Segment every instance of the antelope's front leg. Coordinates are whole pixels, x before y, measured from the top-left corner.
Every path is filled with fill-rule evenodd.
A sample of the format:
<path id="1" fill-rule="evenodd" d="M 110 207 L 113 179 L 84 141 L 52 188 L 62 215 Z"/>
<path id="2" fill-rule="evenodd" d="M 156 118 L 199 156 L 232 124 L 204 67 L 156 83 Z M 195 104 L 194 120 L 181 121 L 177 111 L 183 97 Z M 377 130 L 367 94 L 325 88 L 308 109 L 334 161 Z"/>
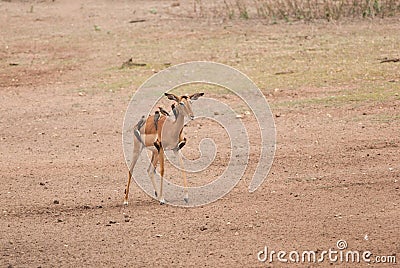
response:
<path id="1" fill-rule="evenodd" d="M 157 141 L 155 143 L 154 141 L 154 146 L 155 146 L 158 152 L 158 156 L 160 164 L 160 177 L 161 175 L 160 182 L 160 194 L 159 198 L 160 204 L 164 204 L 165 202 L 163 195 L 163 187 L 164 169 L 164 151 L 162 147 L 161 142 Z"/>
<path id="2" fill-rule="evenodd" d="M 164 151 L 162 147 L 161 146 L 159 154 L 160 168 L 160 173 L 161 177 L 160 182 L 160 199 L 159 197 L 160 204 L 164 204 L 165 202 L 163 194 L 163 188 L 164 170 Z"/>
<path id="3" fill-rule="evenodd" d="M 187 179 L 184 165 L 181 152 L 180 151 L 186 143 L 186 138 L 182 138 L 182 136 L 180 137 L 180 141 L 178 144 L 177 149 L 175 152 L 179 160 L 180 166 L 181 172 L 182 170 L 182 174 L 184 185 L 184 200 L 187 204 L 189 200 L 188 194 L 187 183 Z"/>
<path id="4" fill-rule="evenodd" d="M 155 172 L 156 174 L 156 169 L 158 161 L 159 154 L 158 150 L 153 150 L 152 153 L 151 163 L 150 164 L 147 171 L 149 176 L 151 180 L 151 182 L 153 186 L 155 197 L 159 196 L 158 195 L 158 194 L 154 178 Z"/>
<path id="5" fill-rule="evenodd" d="M 189 201 L 187 185 L 187 179 L 184 165 L 181 153 L 180 151 L 176 151 L 176 154 L 178 157 L 180 165 L 180 168 L 182 172 L 183 181 L 184 185 L 184 200 L 187 204 Z"/>

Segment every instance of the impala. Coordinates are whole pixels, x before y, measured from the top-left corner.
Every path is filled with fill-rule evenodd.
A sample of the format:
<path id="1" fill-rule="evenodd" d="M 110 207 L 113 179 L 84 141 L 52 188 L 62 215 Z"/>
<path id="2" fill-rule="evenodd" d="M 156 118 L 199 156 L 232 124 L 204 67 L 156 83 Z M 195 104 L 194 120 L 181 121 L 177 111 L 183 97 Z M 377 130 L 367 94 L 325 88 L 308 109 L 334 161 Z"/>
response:
<path id="1" fill-rule="evenodd" d="M 182 174 L 184 186 L 184 201 L 188 202 L 187 180 L 183 164 L 182 156 L 179 150 L 186 144 L 186 138 L 184 138 L 182 132 L 184 125 L 184 121 L 185 117 L 194 118 L 191 102 L 204 95 L 204 93 L 196 93 L 189 96 L 185 95 L 181 96 L 177 96 L 169 93 L 164 93 L 167 98 L 176 102 L 172 106 L 172 112 L 169 113 L 160 108 L 161 113 L 157 111 L 154 115 L 150 116 L 145 120 L 144 115 L 134 128 L 134 136 L 133 156 L 128 175 L 128 180 L 125 191 L 124 205 L 127 205 L 130 185 L 132 177 L 133 170 L 136 164 L 140 154 L 144 148 L 149 149 L 152 153 L 151 161 L 147 171 L 154 189 L 156 197 L 159 197 L 160 204 L 165 204 L 163 193 L 164 165 L 165 159 L 164 151 L 169 150 L 173 150 L 178 157 Z M 154 178 L 158 162 L 160 162 L 160 190 L 158 194 Z"/>

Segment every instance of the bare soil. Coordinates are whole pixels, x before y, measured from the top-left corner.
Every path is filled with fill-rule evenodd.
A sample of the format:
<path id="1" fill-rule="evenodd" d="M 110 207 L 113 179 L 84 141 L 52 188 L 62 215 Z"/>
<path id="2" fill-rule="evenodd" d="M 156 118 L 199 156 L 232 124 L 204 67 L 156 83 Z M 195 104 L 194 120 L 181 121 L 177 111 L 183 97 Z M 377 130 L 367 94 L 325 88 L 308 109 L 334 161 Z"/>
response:
<path id="1" fill-rule="evenodd" d="M 371 251 L 374 255 L 395 255 L 400 263 L 400 96 L 400 68 L 397 62 L 379 63 L 383 58 L 399 58 L 399 18 L 339 22 L 285 23 L 270 25 L 254 20 L 232 20 L 188 16 L 193 2 L 163 1 L 0 1 L 0 267 L 279 267 L 285 264 L 276 261 L 260 263 L 256 254 L 266 246 L 273 251 L 335 250 L 338 239 L 346 240 L 350 250 Z M 254 194 L 247 191 L 250 176 L 257 163 L 257 149 L 253 154 L 245 178 L 225 197 L 209 205 L 187 209 L 160 204 L 140 190 L 136 185 L 132 186 L 129 206 L 122 205 L 127 173 L 121 141 L 124 113 L 132 94 L 148 77 L 168 66 L 194 60 L 209 60 L 228 64 L 247 74 L 263 91 L 274 113 L 277 132 L 277 149 L 272 169 L 264 184 Z M 204 177 L 220 172 L 226 163 L 223 152 Z M 204 121 L 199 129 L 197 138 L 214 126 Z M 147 65 L 120 68 L 129 59 Z M 332 266 L 328 260 L 319 264 L 303 263 L 304 266 Z M 189 142 L 186 152 L 197 151 L 197 144 Z M 223 98 L 223 93 L 205 92 L 216 98 Z M 224 137 L 215 133 L 215 142 L 225 142 Z M 234 103 L 236 99 L 225 96 L 226 101 Z M 251 126 L 252 120 L 245 117 L 243 121 Z M 190 140 L 190 128 L 185 134 Z M 361 262 L 353 266 L 366 266 Z"/>

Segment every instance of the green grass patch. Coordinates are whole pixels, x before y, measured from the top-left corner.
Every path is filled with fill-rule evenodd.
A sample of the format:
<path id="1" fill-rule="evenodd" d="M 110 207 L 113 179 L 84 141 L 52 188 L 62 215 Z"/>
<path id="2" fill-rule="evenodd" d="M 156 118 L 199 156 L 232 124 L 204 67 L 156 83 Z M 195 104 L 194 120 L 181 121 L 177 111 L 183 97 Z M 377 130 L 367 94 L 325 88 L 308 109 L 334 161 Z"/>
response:
<path id="1" fill-rule="evenodd" d="M 370 89 L 369 87 L 365 87 L 360 89 L 343 91 L 339 94 L 335 95 L 320 97 L 306 98 L 272 103 L 272 108 L 279 108 L 290 107 L 303 108 L 313 106 L 336 107 L 346 105 L 357 105 L 358 103 L 375 102 L 385 102 L 393 100 L 400 100 L 400 96 L 396 93 L 398 90 L 398 85 L 393 85 L 391 82 L 386 85 L 382 85 L 374 89 Z"/>

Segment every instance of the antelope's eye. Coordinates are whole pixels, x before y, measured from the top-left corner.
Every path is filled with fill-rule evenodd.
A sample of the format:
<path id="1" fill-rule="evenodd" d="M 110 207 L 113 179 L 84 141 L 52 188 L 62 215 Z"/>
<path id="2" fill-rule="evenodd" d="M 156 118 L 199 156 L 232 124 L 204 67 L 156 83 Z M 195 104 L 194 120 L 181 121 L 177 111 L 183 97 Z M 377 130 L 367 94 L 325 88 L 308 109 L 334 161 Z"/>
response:
<path id="1" fill-rule="evenodd" d="M 186 105 L 182 102 L 178 103 L 182 106 L 184 106 Z"/>

